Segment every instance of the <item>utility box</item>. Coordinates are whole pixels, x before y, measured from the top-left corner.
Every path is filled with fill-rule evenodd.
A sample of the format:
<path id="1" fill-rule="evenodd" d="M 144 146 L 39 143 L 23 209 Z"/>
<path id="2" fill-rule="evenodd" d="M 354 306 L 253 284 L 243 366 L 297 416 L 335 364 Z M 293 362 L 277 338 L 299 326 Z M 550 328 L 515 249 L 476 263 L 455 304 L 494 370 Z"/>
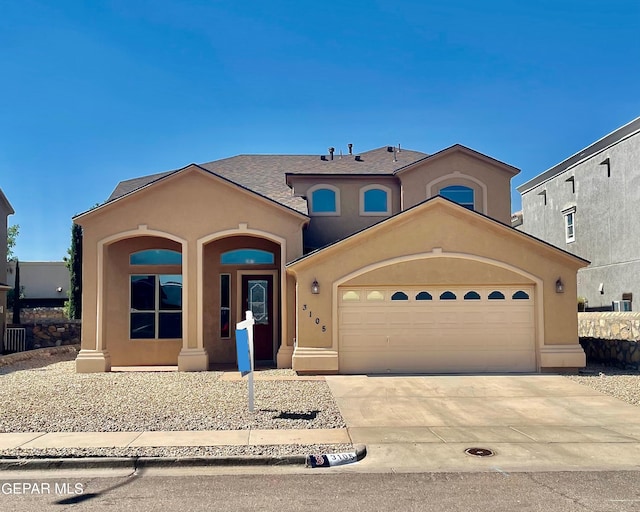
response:
<path id="1" fill-rule="evenodd" d="M 619 300 L 617 301 L 612 301 L 612 307 L 613 311 L 624 312 L 628 312 L 632 311 L 631 301 L 629 300 Z"/>

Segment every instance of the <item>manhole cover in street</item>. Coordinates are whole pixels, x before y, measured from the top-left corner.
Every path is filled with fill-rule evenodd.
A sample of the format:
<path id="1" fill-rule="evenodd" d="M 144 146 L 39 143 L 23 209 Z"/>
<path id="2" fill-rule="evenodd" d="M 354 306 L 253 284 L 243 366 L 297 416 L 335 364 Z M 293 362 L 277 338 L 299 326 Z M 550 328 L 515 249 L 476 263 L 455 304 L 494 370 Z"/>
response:
<path id="1" fill-rule="evenodd" d="M 479 457 L 485 457 L 492 456 L 495 454 L 492 450 L 484 448 L 469 448 L 464 451 L 468 455 Z"/>

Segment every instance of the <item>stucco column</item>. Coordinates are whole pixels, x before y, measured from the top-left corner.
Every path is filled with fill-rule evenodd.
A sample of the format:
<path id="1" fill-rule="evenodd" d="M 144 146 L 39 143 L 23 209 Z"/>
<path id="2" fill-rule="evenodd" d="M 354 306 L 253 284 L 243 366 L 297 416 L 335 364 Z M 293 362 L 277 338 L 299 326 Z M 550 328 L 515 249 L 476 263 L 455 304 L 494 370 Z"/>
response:
<path id="1" fill-rule="evenodd" d="M 182 244 L 183 262 L 182 266 L 183 280 L 183 345 L 178 358 L 178 371 L 208 371 L 208 355 L 204 347 L 201 334 L 202 326 L 197 325 L 202 315 L 202 303 L 200 290 L 204 283 L 198 282 L 202 279 L 203 253 L 203 247 L 194 240 Z"/>
<path id="2" fill-rule="evenodd" d="M 111 360 L 106 345 L 106 341 L 104 337 L 104 321 L 106 296 L 105 294 L 107 273 L 106 268 L 107 253 L 108 247 L 101 242 L 97 242 L 91 238 L 90 234 L 85 231 L 83 249 L 83 277 L 81 349 L 76 359 L 76 373 L 88 373 L 107 372 L 111 370 Z"/>

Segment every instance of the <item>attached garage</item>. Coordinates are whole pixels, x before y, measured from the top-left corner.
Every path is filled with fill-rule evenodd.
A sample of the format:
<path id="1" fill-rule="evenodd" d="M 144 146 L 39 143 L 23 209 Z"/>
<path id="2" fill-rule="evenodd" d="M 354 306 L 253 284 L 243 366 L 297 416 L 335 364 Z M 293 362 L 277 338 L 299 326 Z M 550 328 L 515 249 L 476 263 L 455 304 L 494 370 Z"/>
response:
<path id="1" fill-rule="evenodd" d="M 339 360 L 339 373 L 452 373 L 475 372 L 536 372 L 534 287 L 475 286 L 435 287 L 417 286 L 412 287 L 340 287 L 338 312 Z"/>
<path id="2" fill-rule="evenodd" d="M 441 198 L 436 197 L 289 264 L 286 270 L 296 278 L 296 342 L 292 360 L 295 371 L 310 373 L 376 374 L 397 373 L 495 373 L 572 371 L 585 365 L 585 355 L 577 340 L 576 273 L 587 262 L 496 221 Z"/>

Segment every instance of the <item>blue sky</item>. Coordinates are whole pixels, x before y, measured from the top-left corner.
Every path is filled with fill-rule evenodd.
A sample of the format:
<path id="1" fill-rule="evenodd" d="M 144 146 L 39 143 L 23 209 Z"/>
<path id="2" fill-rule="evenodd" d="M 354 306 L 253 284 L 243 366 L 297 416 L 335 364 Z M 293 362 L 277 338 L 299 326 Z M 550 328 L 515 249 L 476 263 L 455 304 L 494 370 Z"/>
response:
<path id="1" fill-rule="evenodd" d="M 636 0 L 421 1 L 191 0 L 136 1 L 0 0 L 0 185 L 16 211 L 8 223 L 21 225 L 16 254 L 23 261 L 61 260 L 69 246 L 71 217 L 106 199 L 118 181 L 244 153 L 323 154 L 330 145 L 343 149 L 351 141 L 356 152 L 392 144 L 431 153 L 458 142 L 522 169 L 512 183 L 513 188 L 640 115 L 640 3 Z M 518 194 L 513 192 L 513 211 L 520 207 Z"/>

